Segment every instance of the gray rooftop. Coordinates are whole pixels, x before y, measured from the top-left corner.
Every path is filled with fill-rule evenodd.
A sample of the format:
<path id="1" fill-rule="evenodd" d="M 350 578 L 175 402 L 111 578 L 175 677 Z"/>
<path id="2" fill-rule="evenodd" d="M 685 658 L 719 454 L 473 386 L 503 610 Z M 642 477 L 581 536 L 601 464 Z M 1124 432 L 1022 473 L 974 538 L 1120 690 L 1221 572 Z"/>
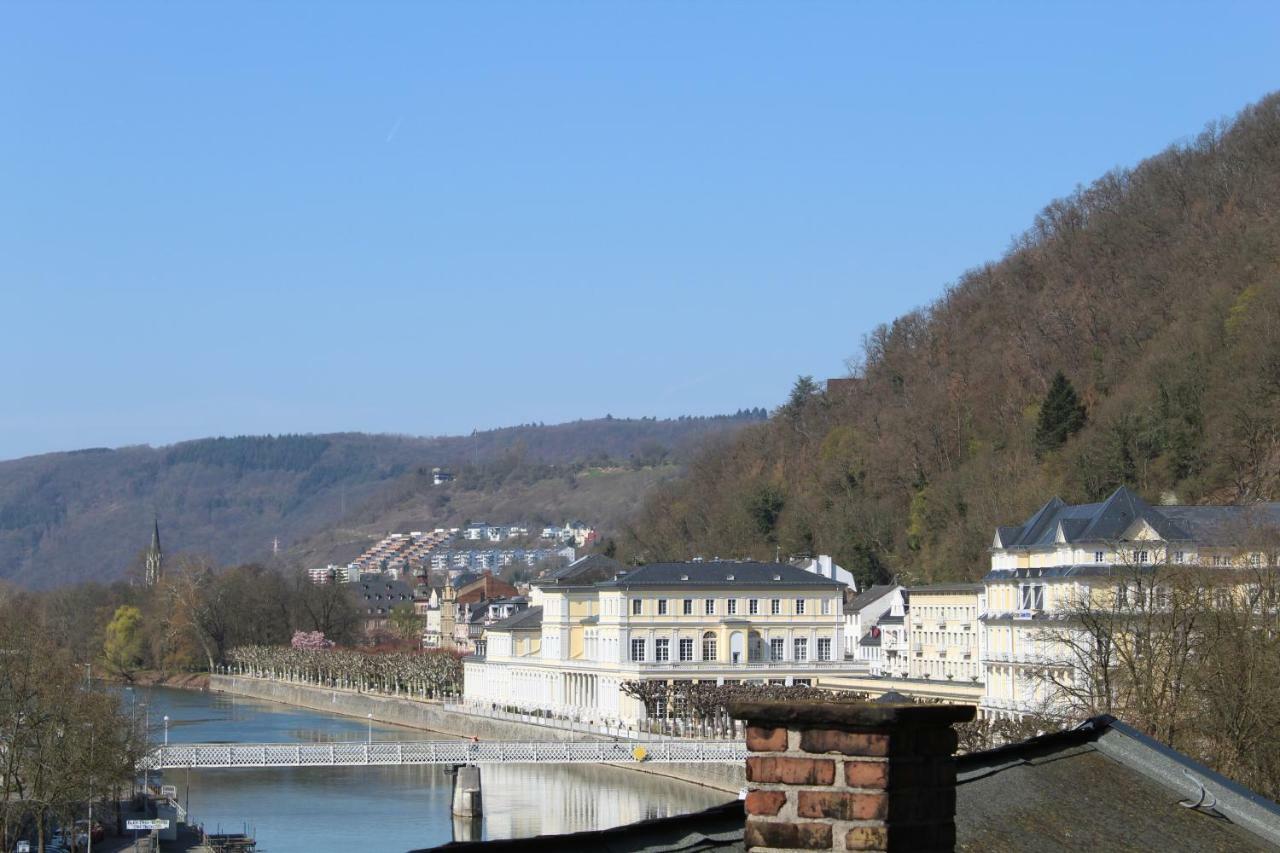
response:
<path id="1" fill-rule="evenodd" d="M 1167 542 L 1195 542 L 1208 545 L 1233 543 L 1254 528 L 1280 528 L 1280 503 L 1261 503 L 1237 506 L 1152 506 L 1131 490 L 1122 486 L 1100 503 L 1069 505 L 1057 497 L 1052 498 L 1022 525 L 998 527 L 993 545 L 997 549 L 1029 549 L 1054 547 L 1061 539 L 1068 543 L 1102 543 L 1120 540 L 1136 520 L 1144 520 Z"/>
<path id="2" fill-rule="evenodd" d="M 543 607 L 529 607 L 489 626 L 486 630 L 493 631 L 516 631 L 539 630 L 542 623 Z"/>
<path id="3" fill-rule="evenodd" d="M 589 586 L 599 582 L 611 580 L 617 572 L 622 571 L 625 567 L 617 561 L 599 554 L 591 554 L 578 559 L 568 565 L 554 571 L 532 582 L 538 586 Z"/>
<path id="4" fill-rule="evenodd" d="M 845 612 L 851 612 L 858 611 L 892 592 L 897 587 L 893 585 L 874 585 L 855 597 L 845 605 Z"/>
<path id="5" fill-rule="evenodd" d="M 845 585 L 784 563 L 713 560 L 715 561 L 653 563 L 628 569 L 618 573 L 614 579 L 598 585 L 615 588 L 658 587 L 717 588 L 728 586 L 766 586 L 782 588 L 842 589 Z"/>

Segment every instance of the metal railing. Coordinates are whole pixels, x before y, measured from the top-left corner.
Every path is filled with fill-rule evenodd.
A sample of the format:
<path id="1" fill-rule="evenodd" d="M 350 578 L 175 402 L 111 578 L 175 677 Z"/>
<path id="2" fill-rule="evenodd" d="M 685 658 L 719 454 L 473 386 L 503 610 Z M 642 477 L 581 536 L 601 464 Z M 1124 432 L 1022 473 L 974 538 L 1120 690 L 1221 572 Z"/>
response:
<path id="1" fill-rule="evenodd" d="M 488 763 L 585 763 L 650 762 L 741 763 L 748 756 L 743 742 L 674 740 L 588 743 L 425 741 L 403 742 L 349 742 L 318 744 L 182 744 L 157 747 L 137 764 L 139 770 L 191 768 L 259 768 L 272 767 L 393 765 L 446 765 Z"/>

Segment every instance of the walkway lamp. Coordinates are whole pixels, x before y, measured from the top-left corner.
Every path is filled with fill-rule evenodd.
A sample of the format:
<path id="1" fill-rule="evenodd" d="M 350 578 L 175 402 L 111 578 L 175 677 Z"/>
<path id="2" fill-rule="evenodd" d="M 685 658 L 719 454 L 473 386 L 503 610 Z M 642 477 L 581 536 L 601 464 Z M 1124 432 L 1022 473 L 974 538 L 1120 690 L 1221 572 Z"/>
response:
<path id="1" fill-rule="evenodd" d="M 371 744 L 372 738 L 372 714 L 371 712 L 367 714 L 368 726 L 368 743 Z"/>

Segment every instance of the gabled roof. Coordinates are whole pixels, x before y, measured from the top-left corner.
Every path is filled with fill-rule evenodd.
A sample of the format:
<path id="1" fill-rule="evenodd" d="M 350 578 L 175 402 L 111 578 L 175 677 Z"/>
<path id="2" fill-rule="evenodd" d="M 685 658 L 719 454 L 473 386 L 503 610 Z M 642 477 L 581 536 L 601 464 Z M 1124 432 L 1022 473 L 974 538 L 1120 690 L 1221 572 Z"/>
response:
<path id="1" fill-rule="evenodd" d="M 531 607 L 520 611 L 506 618 L 487 627 L 487 631 L 527 631 L 540 630 L 542 622 L 543 607 Z"/>
<path id="2" fill-rule="evenodd" d="M 1100 503 L 1069 505 L 1055 496 L 1020 527 L 998 526 L 993 543 L 995 549 L 1019 549 L 1048 548 L 1063 543 L 1119 541 L 1123 539 L 1137 521 L 1145 522 L 1163 539 L 1171 542 L 1192 540 L 1193 536 L 1165 507 L 1154 508 L 1126 486 L 1122 486 Z"/>
<path id="3" fill-rule="evenodd" d="M 845 613 L 859 611 L 887 595 L 899 587 L 891 585 L 874 585 L 855 597 L 845 605 Z"/>
<path id="4" fill-rule="evenodd" d="M 784 588 L 843 589 L 845 585 L 787 564 L 750 561 L 715 561 L 651 563 L 619 572 L 614 579 L 597 585 L 603 587 L 627 589 L 637 587 L 711 588 L 761 586 Z"/>

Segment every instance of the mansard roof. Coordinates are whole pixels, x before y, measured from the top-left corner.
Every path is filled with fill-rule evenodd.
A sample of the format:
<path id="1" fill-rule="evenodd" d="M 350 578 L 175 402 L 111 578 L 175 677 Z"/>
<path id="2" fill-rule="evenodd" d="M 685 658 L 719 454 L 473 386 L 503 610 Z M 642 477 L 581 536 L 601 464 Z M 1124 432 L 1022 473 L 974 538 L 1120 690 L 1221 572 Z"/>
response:
<path id="1" fill-rule="evenodd" d="M 1124 538 L 1136 521 L 1144 521 L 1165 541 L 1187 541 L 1193 539 L 1193 535 L 1163 508 L 1154 508 L 1129 488 L 1122 486 L 1114 491 L 1106 500 L 1096 503 L 1069 505 L 1055 496 L 1021 526 L 998 527 L 993 546 L 998 549 L 1020 549 L 1049 548 L 1062 543 L 1117 541 Z"/>
<path id="2" fill-rule="evenodd" d="M 711 560 L 705 561 L 651 563 L 618 572 L 612 580 L 596 586 L 614 588 L 657 587 L 710 588 L 768 586 L 787 588 L 843 589 L 845 585 L 785 563 L 746 561 Z"/>

